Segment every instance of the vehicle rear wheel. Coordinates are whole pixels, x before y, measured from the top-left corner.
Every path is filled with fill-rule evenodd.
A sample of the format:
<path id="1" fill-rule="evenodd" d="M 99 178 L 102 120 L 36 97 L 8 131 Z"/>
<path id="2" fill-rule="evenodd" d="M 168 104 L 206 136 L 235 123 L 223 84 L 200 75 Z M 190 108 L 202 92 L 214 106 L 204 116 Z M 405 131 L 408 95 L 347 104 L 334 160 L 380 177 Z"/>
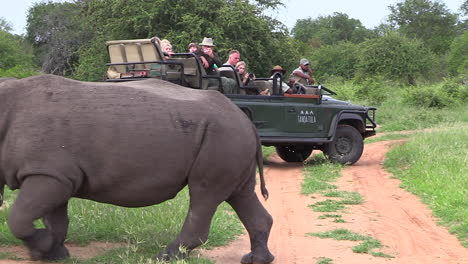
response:
<path id="1" fill-rule="evenodd" d="M 350 165 L 358 161 L 362 154 L 364 144 L 362 136 L 357 129 L 351 126 L 347 125 L 339 125 L 337 128 L 335 137 L 333 141 L 325 145 L 322 150 L 329 160 L 333 162 Z"/>
<path id="2" fill-rule="evenodd" d="M 284 161 L 289 162 L 302 162 L 308 158 L 311 154 L 313 149 L 312 150 L 312 146 L 276 146 L 276 151 L 277 153 Z"/>

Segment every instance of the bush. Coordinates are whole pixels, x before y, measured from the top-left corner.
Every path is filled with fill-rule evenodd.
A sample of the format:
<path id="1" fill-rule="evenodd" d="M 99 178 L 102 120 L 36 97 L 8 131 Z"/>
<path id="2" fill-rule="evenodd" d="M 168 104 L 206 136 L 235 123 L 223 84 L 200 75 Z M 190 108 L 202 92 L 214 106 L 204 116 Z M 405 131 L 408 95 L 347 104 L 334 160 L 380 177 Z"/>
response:
<path id="1" fill-rule="evenodd" d="M 391 33 L 379 38 L 368 40 L 360 44 L 360 50 L 359 63 L 356 74 L 359 79 L 366 78 L 370 76 L 382 76 L 390 80 L 406 84 L 415 85 L 416 78 L 428 74 L 435 60 L 432 52 L 424 46 L 422 42 L 414 39 L 410 39 L 396 33 Z"/>
<path id="2" fill-rule="evenodd" d="M 354 82 L 356 91 L 355 93 L 357 98 L 361 100 L 367 100 L 370 104 L 375 105 L 381 105 L 385 101 L 386 101 L 389 96 L 394 93 L 396 89 L 400 89 L 397 83 L 394 83 L 385 79 L 381 77 L 375 77 L 373 78 L 359 79 Z"/>
<path id="3" fill-rule="evenodd" d="M 464 85 L 458 84 L 449 80 L 439 85 L 412 87 L 406 91 L 404 98 L 404 102 L 410 105 L 433 108 L 442 108 L 455 105 L 460 105 L 466 102 L 468 95 L 468 88 Z"/>
<path id="4" fill-rule="evenodd" d="M 454 76 L 460 74 L 464 74 L 468 73 L 468 31 L 465 31 L 462 35 L 454 39 L 451 45 L 450 49 L 448 66 L 450 74 Z"/>

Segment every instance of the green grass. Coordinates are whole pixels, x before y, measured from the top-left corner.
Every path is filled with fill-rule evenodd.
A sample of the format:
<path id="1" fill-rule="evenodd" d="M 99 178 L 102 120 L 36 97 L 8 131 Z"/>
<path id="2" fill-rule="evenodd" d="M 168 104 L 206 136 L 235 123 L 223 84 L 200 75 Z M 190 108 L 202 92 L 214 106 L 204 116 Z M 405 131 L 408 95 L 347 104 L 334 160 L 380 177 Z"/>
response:
<path id="1" fill-rule="evenodd" d="M 378 130 L 377 135 L 378 136 L 368 138 L 363 141 L 367 144 L 384 141 L 391 140 L 407 139 L 408 138 L 412 136 L 408 134 L 402 134 L 396 133 L 380 135 Z"/>
<path id="2" fill-rule="evenodd" d="M 356 246 L 353 246 L 352 249 L 354 253 L 363 253 L 370 254 L 376 257 L 382 257 L 389 258 L 394 257 L 376 250 L 384 247 L 379 240 L 376 239 L 369 236 L 359 234 L 346 229 L 340 228 L 324 232 L 316 232 L 306 233 L 310 236 L 315 236 L 321 238 L 330 238 L 336 240 L 363 241 Z"/>
<path id="3" fill-rule="evenodd" d="M 345 209 L 345 205 L 339 201 L 327 199 L 323 201 L 317 202 L 311 205 L 308 205 L 316 212 L 334 212 L 341 211 Z"/>
<path id="4" fill-rule="evenodd" d="M 395 99 L 395 101 L 391 100 L 385 102 L 380 106 L 378 108 L 376 116 L 377 122 L 380 126 L 379 131 L 383 131 L 387 132 L 391 131 L 412 130 L 435 127 L 452 124 L 460 122 L 468 122 L 468 113 L 466 105 L 456 106 L 448 108 L 439 109 L 435 108 L 409 106 Z"/>
<path id="5" fill-rule="evenodd" d="M 325 257 L 321 257 L 317 260 L 316 264 L 333 264 L 333 260 L 329 258 Z"/>
<path id="6" fill-rule="evenodd" d="M 78 199 L 71 199 L 69 206 L 70 225 L 67 241 L 83 245 L 93 241 L 104 241 L 125 243 L 124 247 L 107 252 L 103 255 L 87 261 L 72 259 L 68 263 L 86 264 L 97 263 L 152 263 L 147 261 L 161 250 L 176 237 L 180 230 L 188 210 L 188 190 L 186 187 L 177 197 L 158 205 L 142 208 L 125 208 Z M 237 216 L 228 204 L 223 203 L 218 209 L 212 221 L 209 238 L 203 247 L 208 248 L 225 245 L 243 232 L 243 228 Z M 21 241 L 13 237 L 6 224 L 7 210 L 0 210 L 0 246 L 21 245 Z M 199 258 L 194 254 L 184 262 L 172 262 L 175 263 L 212 263 L 208 260 Z M 17 193 L 6 190 L 5 197 L 7 206 L 10 207 Z M 9 256 L 0 255 L 4 258 Z"/>
<path id="7" fill-rule="evenodd" d="M 276 152 L 276 151 L 275 147 L 270 147 L 272 146 L 268 147 L 262 146 L 263 159 L 266 160 L 267 160 L 268 157 L 272 154 Z"/>
<path id="8" fill-rule="evenodd" d="M 343 191 L 338 190 L 336 185 L 332 184 L 341 174 L 342 165 L 329 162 L 322 154 L 318 154 L 306 163 L 304 170 L 304 180 L 301 186 L 301 194 L 308 195 L 319 193 L 326 197 L 339 198 L 337 199 L 327 199 L 308 206 L 317 212 L 335 212 L 344 210 L 346 205 L 362 203 L 364 200 L 359 193 Z"/>
<path id="9" fill-rule="evenodd" d="M 317 154 L 307 161 L 304 168 L 304 180 L 301 186 L 301 194 L 308 195 L 320 192 L 318 191 L 336 190 L 337 186 L 330 183 L 336 180 L 340 175 L 342 165 L 332 163 L 327 160 L 323 154 Z"/>
<path id="10" fill-rule="evenodd" d="M 440 223 L 447 227 L 451 233 L 455 234 L 464 246 L 468 247 L 468 156 L 468 126 L 464 124 L 459 124 L 445 129 L 438 129 L 431 132 L 419 133 L 404 145 L 393 148 L 386 156 L 385 167 L 402 181 L 402 187 L 419 196 L 431 209 L 434 215 L 440 219 Z"/>

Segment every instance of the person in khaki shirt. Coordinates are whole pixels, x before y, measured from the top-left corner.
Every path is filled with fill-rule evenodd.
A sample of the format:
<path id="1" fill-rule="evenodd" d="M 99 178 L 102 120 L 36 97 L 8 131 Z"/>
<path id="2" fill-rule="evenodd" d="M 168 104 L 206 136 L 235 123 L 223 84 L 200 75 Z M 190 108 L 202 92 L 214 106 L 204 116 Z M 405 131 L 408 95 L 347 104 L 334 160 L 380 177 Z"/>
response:
<path id="1" fill-rule="evenodd" d="M 290 76 L 290 78 L 292 78 L 297 82 L 303 85 L 311 85 L 315 83 L 314 79 L 313 78 L 313 70 L 310 65 L 310 62 L 306 59 L 304 58 L 300 60 L 300 65 L 298 68 L 294 70 Z"/>

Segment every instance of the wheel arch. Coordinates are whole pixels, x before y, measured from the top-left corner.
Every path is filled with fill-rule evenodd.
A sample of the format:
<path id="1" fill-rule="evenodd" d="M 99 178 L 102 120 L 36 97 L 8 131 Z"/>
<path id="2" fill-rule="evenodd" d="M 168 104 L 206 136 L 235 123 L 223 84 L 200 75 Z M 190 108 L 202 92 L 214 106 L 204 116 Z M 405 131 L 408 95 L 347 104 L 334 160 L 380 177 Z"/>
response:
<path id="1" fill-rule="evenodd" d="M 357 129 L 362 136 L 364 134 L 366 130 L 365 125 L 365 121 L 361 114 L 358 112 L 343 112 L 345 111 L 341 112 L 334 118 L 333 122 L 333 126 L 330 130 L 329 132 L 329 136 L 333 138 L 336 132 L 337 127 L 340 125 L 348 125 L 353 127 Z"/>

